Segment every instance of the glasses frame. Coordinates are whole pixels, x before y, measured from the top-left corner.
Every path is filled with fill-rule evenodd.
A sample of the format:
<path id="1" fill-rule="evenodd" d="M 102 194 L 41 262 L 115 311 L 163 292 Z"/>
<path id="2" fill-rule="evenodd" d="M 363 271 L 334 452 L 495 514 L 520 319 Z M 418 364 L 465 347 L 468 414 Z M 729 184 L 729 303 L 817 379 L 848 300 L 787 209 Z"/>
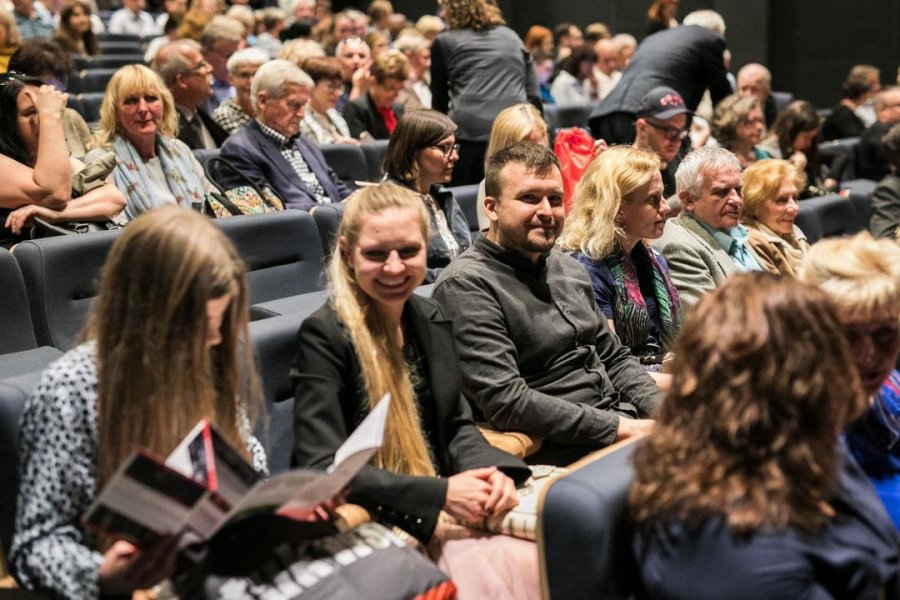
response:
<path id="1" fill-rule="evenodd" d="M 454 151 L 459 155 L 460 143 L 456 142 L 448 146 L 440 144 L 430 144 L 429 147 L 435 148 L 441 151 L 445 159 L 449 159 Z"/>
<path id="2" fill-rule="evenodd" d="M 689 134 L 689 130 L 686 128 L 676 128 L 664 126 L 649 119 L 645 119 L 645 122 L 656 129 L 663 132 L 665 139 L 669 141 L 682 141 Z"/>

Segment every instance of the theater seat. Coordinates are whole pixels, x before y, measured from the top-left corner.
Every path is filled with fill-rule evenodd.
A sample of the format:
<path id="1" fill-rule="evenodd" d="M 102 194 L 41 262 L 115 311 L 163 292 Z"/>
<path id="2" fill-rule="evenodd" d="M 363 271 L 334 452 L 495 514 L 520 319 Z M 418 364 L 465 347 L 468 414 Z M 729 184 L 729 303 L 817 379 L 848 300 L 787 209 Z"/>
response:
<path id="1" fill-rule="evenodd" d="M 250 306 L 251 320 L 267 319 L 276 316 L 294 314 L 308 315 L 328 300 L 330 290 L 320 290 L 320 291 L 286 297 Z M 426 284 L 415 288 L 414 293 L 423 297 L 430 298 L 435 284 Z"/>
<path id="2" fill-rule="evenodd" d="M 631 458 L 635 445 L 632 439 L 591 454 L 571 466 L 572 472 L 555 480 L 544 488 L 539 499 L 537 532 L 543 593 L 543 598 L 574 600 L 628 600 L 633 598 L 638 576 L 635 559 L 631 550 L 632 527 L 628 518 L 627 499 L 633 476 Z"/>
<path id="3" fill-rule="evenodd" d="M 97 122 L 100 120 L 100 108 L 105 95 L 105 92 L 91 92 L 87 93 L 81 93 L 76 96 L 82 107 L 81 113 L 85 120 L 90 123 Z"/>
<path id="4" fill-rule="evenodd" d="M 19 483 L 18 467 L 20 446 L 19 435 L 19 422 L 27 397 L 39 381 L 40 371 L 0 381 L 0 454 L 3 458 L 0 462 L 0 532 L 0 540 L 4 555 L 8 557 L 13 534 Z"/>
<path id="5" fill-rule="evenodd" d="M 474 234 L 479 233 L 478 218 L 478 212 L 481 208 L 478 203 L 478 194 L 479 184 L 470 184 L 468 185 L 456 186 L 448 188 L 453 194 L 454 198 L 459 205 L 469 225 L 469 230 Z"/>
<path id="6" fill-rule="evenodd" d="M 105 68 L 101 69 L 87 69 L 79 72 L 77 75 L 70 78 L 68 84 L 68 92 L 77 94 L 84 93 L 101 92 L 105 91 L 107 84 L 117 69 L 111 68 Z"/>
<path id="7" fill-rule="evenodd" d="M 368 173 L 368 180 L 375 182 L 380 181 L 384 175 L 382 167 L 387 151 L 389 140 L 373 140 L 360 145 L 365 157 Z"/>
<path id="8" fill-rule="evenodd" d="M 330 258 L 345 207 L 344 203 L 333 203 L 331 204 L 324 204 L 316 207 L 313 215 L 319 234 L 321 241 L 323 253 L 326 261 Z"/>
<path id="9" fill-rule="evenodd" d="M 868 220 L 864 218 L 862 209 L 855 208 L 853 199 L 842 197 L 836 194 L 827 195 L 803 200 L 799 203 L 799 211 L 795 223 L 805 234 L 809 243 L 814 243 L 822 238 L 852 234 L 868 227 Z"/>
<path id="10" fill-rule="evenodd" d="M 551 133 L 559 129 L 574 127 L 580 127 L 584 129 L 589 129 L 588 120 L 591 111 L 593 107 L 589 105 L 564 105 L 553 104 L 544 106 L 544 117 L 547 123 Z"/>
<path id="11" fill-rule="evenodd" d="M 319 146 L 327 163 L 335 172 L 339 179 L 345 183 L 350 189 L 354 190 L 358 188 L 356 181 L 369 181 L 369 172 L 365 157 L 359 146 L 348 144 L 332 144 Z"/>
<path id="12" fill-rule="evenodd" d="M 86 320 L 92 300 L 97 293 L 96 286 L 99 273 L 113 242 L 120 232 L 115 230 L 85 234 L 65 236 L 26 241 L 18 244 L 13 253 L 21 269 L 29 299 L 29 305 L 37 344 L 67 350 L 72 347 Z"/>
<path id="13" fill-rule="evenodd" d="M 254 304 L 322 289 L 325 284 L 323 275 L 324 261 L 321 242 L 313 217 L 305 211 L 288 210 L 257 215 L 245 215 L 238 218 L 218 219 L 214 221 L 235 245 L 247 268 L 246 281 L 249 292 L 250 303 Z"/>

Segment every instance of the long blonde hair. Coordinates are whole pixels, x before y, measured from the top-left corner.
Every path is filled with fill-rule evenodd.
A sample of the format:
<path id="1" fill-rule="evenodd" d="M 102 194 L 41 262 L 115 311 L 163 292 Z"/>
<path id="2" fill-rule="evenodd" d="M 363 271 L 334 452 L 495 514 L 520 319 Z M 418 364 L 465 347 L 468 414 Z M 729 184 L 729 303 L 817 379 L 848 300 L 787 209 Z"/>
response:
<path id="1" fill-rule="evenodd" d="M 384 183 L 359 190 L 348 199 L 337 237 L 337 244 L 329 266 L 329 273 L 332 291 L 331 302 L 340 320 L 348 332 L 358 358 L 370 410 L 385 393 L 390 393 L 392 398 L 383 444 L 374 459 L 376 466 L 390 471 L 415 475 L 436 475 L 420 423 L 418 406 L 409 371 L 403 356 L 401 340 L 380 318 L 370 299 L 355 281 L 349 258 L 358 241 L 361 228 L 372 215 L 391 208 L 412 211 L 426 242 L 429 238 L 429 218 L 423 203 L 414 192 L 393 183 Z"/>
<path id="2" fill-rule="evenodd" d="M 514 105 L 503 110 L 498 114 L 492 126 L 487 150 L 485 156 L 485 166 L 488 158 L 498 151 L 517 142 L 525 140 L 536 127 L 546 134 L 548 133 L 548 125 L 536 108 L 528 102 Z"/>
<path id="3" fill-rule="evenodd" d="M 659 170 L 660 160 L 655 153 L 628 146 L 614 146 L 593 160 L 576 186 L 573 198 L 573 206 L 560 241 L 563 248 L 580 251 L 590 258 L 597 260 L 610 255 L 625 233 L 617 222 L 617 216 L 623 204 L 630 202 L 635 191 L 650 181 L 654 172 Z"/>
<path id="4" fill-rule="evenodd" d="M 97 343 L 98 381 L 98 428 L 99 486 L 110 477 L 136 445 L 144 446 L 165 457 L 201 418 L 209 418 L 233 446 L 248 458 L 246 436 L 252 432 L 241 428 L 245 413 L 251 424 L 256 415 L 260 389 L 249 344 L 238 341 L 247 339 L 247 294 L 243 279 L 244 267 L 232 244 L 213 224 L 195 212 L 179 207 L 167 206 L 149 211 L 135 219 L 114 243 L 101 273 L 99 294 L 83 337 Z M 228 294 L 233 297 L 221 324 L 221 344 L 208 347 L 207 302 Z"/>
<path id="5" fill-rule="evenodd" d="M 101 146 L 109 146 L 123 131 L 118 116 L 118 109 L 129 95 L 151 92 L 159 96 L 163 103 L 162 119 L 159 128 L 159 133 L 173 138 L 178 132 L 178 119 L 173 96 L 158 74 L 146 66 L 133 64 L 119 68 L 109 82 L 100 109 L 100 124 L 97 134 L 97 138 Z"/>

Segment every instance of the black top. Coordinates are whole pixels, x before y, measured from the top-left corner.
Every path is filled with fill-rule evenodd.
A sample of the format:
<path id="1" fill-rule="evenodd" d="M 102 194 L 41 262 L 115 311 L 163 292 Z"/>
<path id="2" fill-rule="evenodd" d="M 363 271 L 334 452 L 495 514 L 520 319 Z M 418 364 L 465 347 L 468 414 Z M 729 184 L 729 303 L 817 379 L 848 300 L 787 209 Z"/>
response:
<path id="1" fill-rule="evenodd" d="M 863 121 L 848 107 L 839 102 L 832 110 L 828 117 L 824 121 L 822 129 L 822 140 L 830 140 L 860 136 L 866 128 Z"/>

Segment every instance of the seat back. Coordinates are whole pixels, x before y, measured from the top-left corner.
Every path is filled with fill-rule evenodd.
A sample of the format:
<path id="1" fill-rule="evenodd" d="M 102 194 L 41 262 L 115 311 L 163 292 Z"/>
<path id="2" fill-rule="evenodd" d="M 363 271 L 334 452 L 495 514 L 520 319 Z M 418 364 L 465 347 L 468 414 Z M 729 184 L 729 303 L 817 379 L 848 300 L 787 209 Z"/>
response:
<path id="1" fill-rule="evenodd" d="M 351 189 L 357 189 L 356 181 L 368 181 L 369 173 L 365 157 L 360 146 L 348 144 L 333 144 L 319 147 L 323 154 L 326 161 L 340 179 Z"/>
<path id="2" fill-rule="evenodd" d="M 143 43 L 139 37 L 133 40 L 101 41 L 99 44 L 100 55 L 110 55 L 133 54 L 142 56 L 143 52 Z"/>
<path id="3" fill-rule="evenodd" d="M 64 350 L 71 348 L 77 335 L 85 323 L 93 298 L 97 292 L 97 280 L 109 250 L 120 231 L 107 231 L 26 241 L 17 245 L 14 255 L 20 267 L 26 287 L 35 335 L 39 345 L 51 346 Z"/>
<path id="4" fill-rule="evenodd" d="M 330 258 L 335 240 L 340 224 L 345 206 L 343 203 L 335 203 L 331 204 L 324 204 L 317 207 L 313 214 L 314 219 L 317 226 L 322 245 L 323 254 L 326 261 Z"/>
<path id="5" fill-rule="evenodd" d="M 16 352 L 37 348 L 37 342 L 33 329 L 25 283 L 18 264 L 10 252 L 4 248 L 0 248 L 0 291 L 0 324 L 0 354 Z"/>
<path id="6" fill-rule="evenodd" d="M 366 161 L 368 172 L 368 180 L 373 182 L 382 180 L 384 172 L 382 167 L 387 151 L 389 140 L 373 140 L 360 145 Z"/>
<path id="7" fill-rule="evenodd" d="M 145 65 L 143 54 L 139 52 L 117 53 L 104 53 L 90 58 L 82 69 L 102 69 L 111 68 L 116 69 L 128 65 L 136 64 Z"/>
<path id="8" fill-rule="evenodd" d="M 78 75 L 69 79 L 68 87 L 69 93 L 81 93 L 104 92 L 109 81 L 117 69 L 111 68 L 104 68 L 102 69 L 87 69 L 79 72 Z"/>
<path id="9" fill-rule="evenodd" d="M 100 121 L 100 108 L 105 95 L 105 92 L 90 92 L 88 93 L 81 93 L 76 96 L 82 105 L 81 114 L 88 123 Z"/>
<path id="10" fill-rule="evenodd" d="M 0 463 L 0 479 L 3 483 L 0 487 L 0 541 L 4 555 L 8 557 L 13 534 L 19 483 L 19 454 L 20 448 L 19 421 L 28 396 L 41 377 L 39 372 L 0 381 L 0 456 L 4 456 Z"/>
<path id="11" fill-rule="evenodd" d="M 591 110 L 593 107 L 589 105 L 549 105 L 545 107 L 545 117 L 552 132 L 558 129 L 573 127 L 580 127 L 585 129 L 589 129 L 588 120 Z"/>
<path id="12" fill-rule="evenodd" d="M 784 91 L 772 91 L 771 95 L 774 101 L 776 110 L 776 114 L 781 113 L 795 98 L 792 93 Z"/>
<path id="13" fill-rule="evenodd" d="M 481 208 L 478 203 L 478 194 L 479 184 L 470 184 L 468 185 L 456 186 L 448 188 L 453 194 L 454 198 L 459 205 L 469 225 L 469 229 L 473 234 L 479 232 L 478 216 L 478 212 Z"/>
<path id="14" fill-rule="evenodd" d="M 266 418 L 262 419 L 257 429 L 257 436 L 266 450 L 269 469 L 272 475 L 289 469 L 293 443 L 293 418 L 294 392 L 289 373 L 297 352 L 297 334 L 302 320 L 323 304 L 327 297 L 319 295 L 316 302 L 310 304 L 304 312 L 291 313 L 250 323 L 249 332 L 257 362 L 265 399 Z"/>
<path id="15" fill-rule="evenodd" d="M 628 495 L 633 476 L 630 458 L 635 446 L 633 441 L 627 441 L 594 453 L 572 466 L 572 472 L 557 479 L 545 487 L 539 499 L 537 532 L 541 561 L 541 576 L 544 598 L 574 600 L 588 599 L 625 600 L 633 597 L 638 575 L 636 563 L 631 547 L 632 528 L 628 516 Z"/>
<path id="16" fill-rule="evenodd" d="M 855 233 L 867 227 L 868 221 L 863 222 L 862 209 L 857 209 L 851 199 L 842 197 L 836 194 L 827 195 L 808 199 L 800 201 L 798 216 L 795 223 L 806 235 L 810 244 L 825 237 L 839 236 Z"/>
<path id="17" fill-rule="evenodd" d="M 251 304 L 318 290 L 324 287 L 324 261 L 321 242 L 313 217 L 304 211 L 287 210 L 278 212 L 214 220 L 235 245 L 247 268 L 246 279 Z"/>

